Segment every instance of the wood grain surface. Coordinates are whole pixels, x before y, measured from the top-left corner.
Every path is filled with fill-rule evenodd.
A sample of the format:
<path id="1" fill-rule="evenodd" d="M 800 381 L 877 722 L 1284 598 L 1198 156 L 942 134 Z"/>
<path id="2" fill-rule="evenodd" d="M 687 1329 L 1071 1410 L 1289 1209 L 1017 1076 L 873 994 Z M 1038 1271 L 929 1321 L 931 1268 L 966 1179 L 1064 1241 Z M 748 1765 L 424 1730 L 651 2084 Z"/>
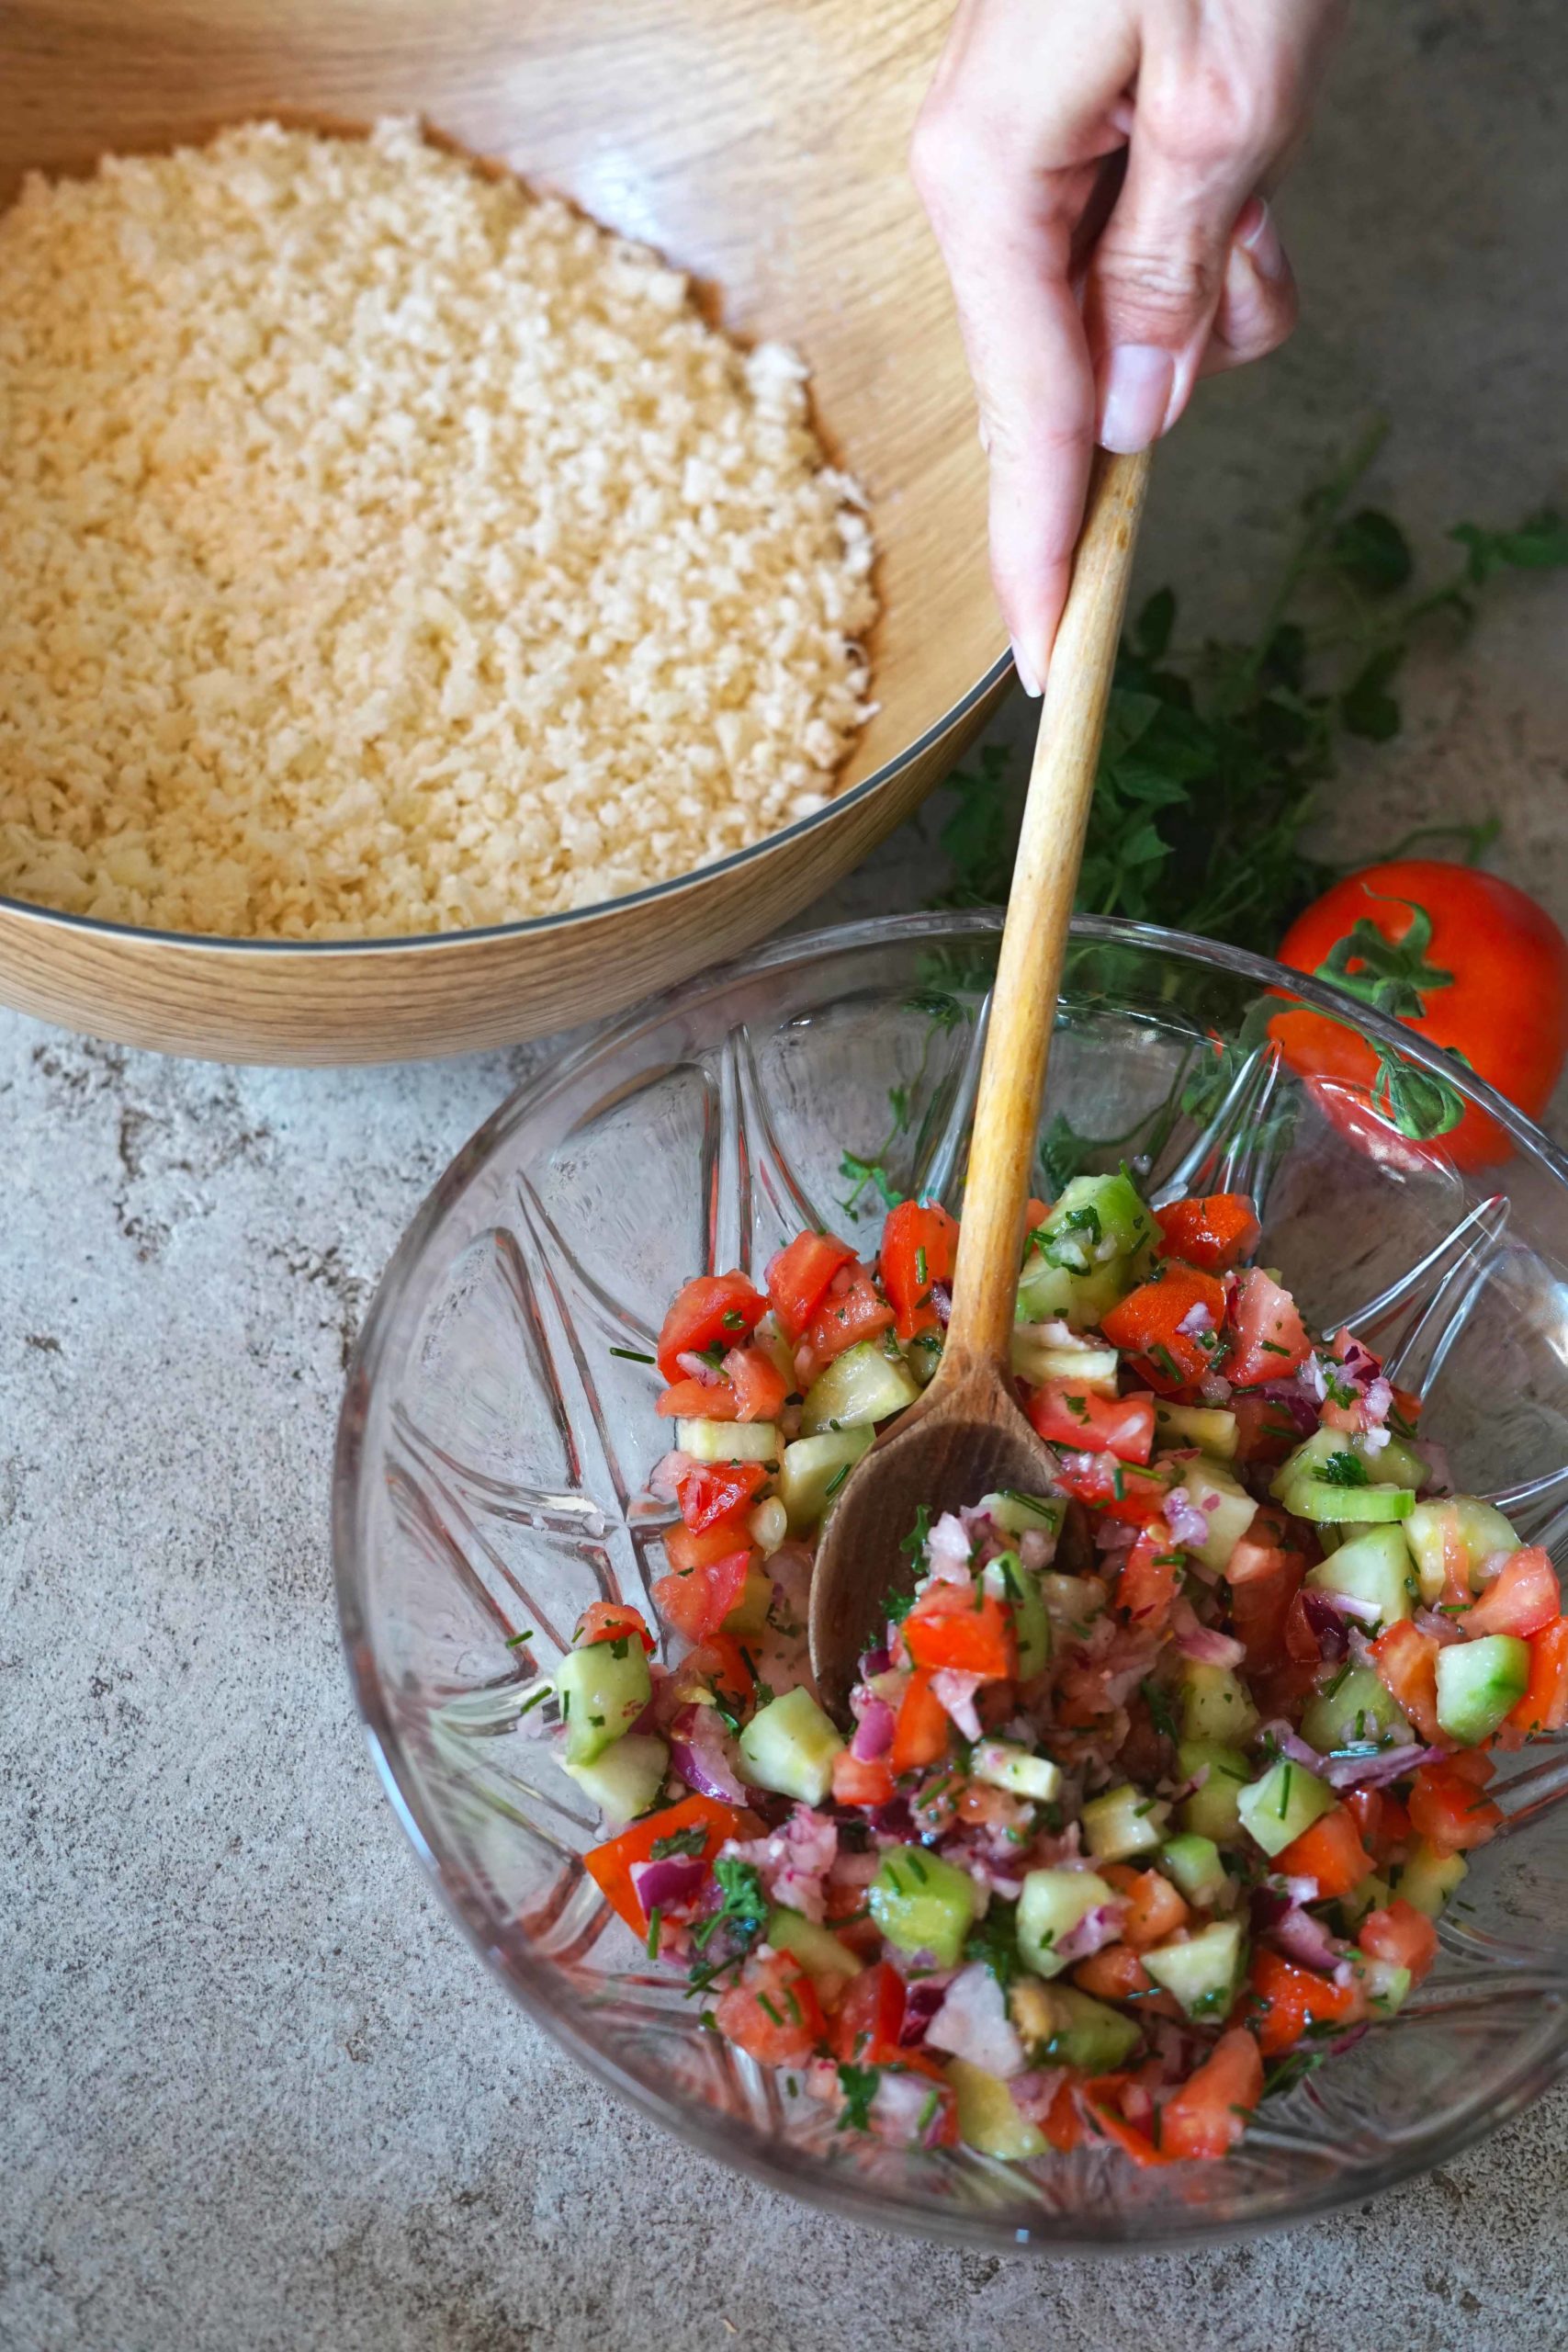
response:
<path id="1" fill-rule="evenodd" d="M 809 360 L 823 436 L 872 496 L 883 613 L 874 640 L 877 710 L 844 774 L 844 797 L 807 827 L 657 897 L 531 928 L 368 950 L 220 947 L 67 923 L 0 899 L 0 999 L 91 1034 L 222 1059 L 364 1061 L 470 1049 L 539 1033 L 630 1002 L 773 930 L 864 855 L 940 778 L 988 705 L 965 704 L 1003 649 L 986 571 L 984 464 L 946 282 L 906 175 L 907 138 L 950 13 L 947 0 L 12 0 L 0 9 L 0 204 L 28 170 L 88 172 L 102 152 L 157 149 L 257 114 L 350 128 L 389 112 L 417 113 L 447 140 L 563 192 L 609 225 L 650 243 L 704 282 L 710 313 L 744 338 L 788 339 Z"/>

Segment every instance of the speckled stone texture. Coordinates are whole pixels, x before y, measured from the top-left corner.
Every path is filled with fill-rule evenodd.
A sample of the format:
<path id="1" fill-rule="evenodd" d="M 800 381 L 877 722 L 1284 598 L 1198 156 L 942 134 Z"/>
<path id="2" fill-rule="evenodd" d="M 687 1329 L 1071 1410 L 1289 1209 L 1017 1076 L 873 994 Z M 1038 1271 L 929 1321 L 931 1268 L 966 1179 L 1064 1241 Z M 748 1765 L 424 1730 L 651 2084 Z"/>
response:
<path id="1" fill-rule="evenodd" d="M 828 2221 L 700 2161 L 611 2101 L 508 2004 L 434 1903 L 367 1764 L 338 1649 L 325 1534 L 329 1454 L 344 1363 L 368 1295 L 404 1224 L 450 1154 L 540 1051 L 377 1073 L 231 1073 L 83 1044 L 12 1017 L 0 1019 L 0 2345 L 6 2351 L 619 2352 L 755 2347 L 1168 2347 L 1205 2352 L 1553 2352 L 1568 2339 L 1562 2216 L 1568 2186 L 1568 2095 L 1560 2093 L 1446 2171 L 1325 2224 L 1187 2259 L 1016 2266 L 885 2239 Z M 1292 499 L 1377 406 L 1399 425 L 1377 478 L 1432 543 L 1461 514 L 1502 521 L 1568 489 L 1561 435 L 1568 16 L 1558 0 L 1387 0 L 1365 12 L 1285 212 L 1310 311 L 1293 349 L 1264 373 L 1216 386 L 1160 462 L 1145 574 L 1188 583 L 1198 619 L 1244 618 L 1279 547 Z M 1412 735 L 1347 778 L 1328 820 L 1336 848 L 1372 847 L 1432 814 L 1498 812 L 1507 830 L 1497 861 L 1568 920 L 1568 580 L 1513 584 L 1461 654 L 1416 671 Z M 931 884 L 925 834 L 909 827 L 823 913 L 917 903 Z"/>

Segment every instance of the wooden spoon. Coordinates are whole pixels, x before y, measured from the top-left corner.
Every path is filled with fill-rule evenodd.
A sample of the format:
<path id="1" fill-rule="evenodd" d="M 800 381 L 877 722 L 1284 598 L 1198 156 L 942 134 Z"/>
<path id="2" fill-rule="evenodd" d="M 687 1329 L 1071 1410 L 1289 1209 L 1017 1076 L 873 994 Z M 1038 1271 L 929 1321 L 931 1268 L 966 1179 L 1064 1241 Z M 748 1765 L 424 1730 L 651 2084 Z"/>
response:
<path id="1" fill-rule="evenodd" d="M 928 1388 L 881 1437 L 849 1478 L 827 1521 L 814 1568 L 808 1624 L 813 1668 L 826 1704 L 843 1706 L 862 1652 L 882 1626 L 887 1590 L 910 1582 L 910 1557 L 900 1550 L 923 1503 L 935 1515 L 971 1503 L 991 1489 L 1044 1492 L 1055 1465 L 1019 1406 L 1009 1365 L 1025 1214 L 1058 989 L 1149 460 L 1148 454 L 1097 458 L 1069 594 L 1050 667 L 997 971 L 973 1124 L 951 1315 L 940 1367 Z"/>

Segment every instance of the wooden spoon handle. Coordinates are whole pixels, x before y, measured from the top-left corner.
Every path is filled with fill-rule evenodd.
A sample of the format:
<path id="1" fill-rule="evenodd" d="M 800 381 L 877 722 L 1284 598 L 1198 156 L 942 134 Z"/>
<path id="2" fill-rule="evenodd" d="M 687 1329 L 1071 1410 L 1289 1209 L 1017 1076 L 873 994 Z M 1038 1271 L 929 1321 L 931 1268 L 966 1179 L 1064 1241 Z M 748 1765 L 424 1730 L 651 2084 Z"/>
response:
<path id="1" fill-rule="evenodd" d="M 973 1126 L 943 1371 L 952 1378 L 977 1358 L 1007 1363 L 1014 1310 L 1024 1213 L 1066 941 L 1150 459 L 1147 451 L 1132 457 L 1097 455 L 1072 580 L 1049 671 L 998 962 Z"/>

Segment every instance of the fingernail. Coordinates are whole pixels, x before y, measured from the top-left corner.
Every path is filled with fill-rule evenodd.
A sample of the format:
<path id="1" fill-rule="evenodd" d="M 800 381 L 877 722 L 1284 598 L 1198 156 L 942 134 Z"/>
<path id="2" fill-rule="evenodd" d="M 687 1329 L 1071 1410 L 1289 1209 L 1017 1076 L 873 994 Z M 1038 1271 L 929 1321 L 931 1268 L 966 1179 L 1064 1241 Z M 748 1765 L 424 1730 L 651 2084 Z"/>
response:
<path id="1" fill-rule="evenodd" d="M 1255 197 L 1244 209 L 1236 224 L 1235 237 L 1260 277 L 1276 283 L 1286 276 L 1288 266 L 1270 209 L 1264 198 Z"/>
<path id="2" fill-rule="evenodd" d="M 1175 364 L 1171 354 L 1157 347 L 1132 345 L 1115 346 L 1109 354 L 1101 377 L 1100 443 L 1107 451 L 1131 455 L 1146 448 L 1159 436 L 1174 390 Z"/>
<path id="3" fill-rule="evenodd" d="M 1014 639 L 1011 642 L 1012 655 L 1019 682 L 1026 695 L 1032 698 L 1040 698 L 1042 690 L 1032 667 Z"/>

